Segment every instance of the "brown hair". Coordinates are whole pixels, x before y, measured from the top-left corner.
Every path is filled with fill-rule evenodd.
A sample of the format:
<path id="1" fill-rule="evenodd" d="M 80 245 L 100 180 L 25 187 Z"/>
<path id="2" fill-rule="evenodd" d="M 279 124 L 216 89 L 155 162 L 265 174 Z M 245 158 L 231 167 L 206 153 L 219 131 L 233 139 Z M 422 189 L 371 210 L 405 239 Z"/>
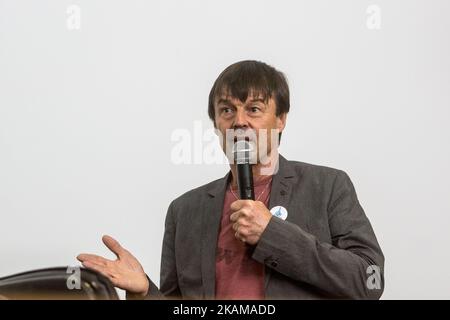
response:
<path id="1" fill-rule="evenodd" d="M 209 95 L 208 114 L 211 120 L 215 123 L 215 111 L 214 106 L 215 100 L 223 94 L 236 98 L 245 103 L 249 94 L 256 95 L 261 95 L 266 101 L 273 97 L 276 105 L 276 117 L 289 112 L 290 105 L 289 96 L 289 89 L 286 78 L 283 73 L 270 66 L 263 62 L 251 60 L 246 60 L 232 64 L 223 71 L 216 80 L 211 90 Z"/>

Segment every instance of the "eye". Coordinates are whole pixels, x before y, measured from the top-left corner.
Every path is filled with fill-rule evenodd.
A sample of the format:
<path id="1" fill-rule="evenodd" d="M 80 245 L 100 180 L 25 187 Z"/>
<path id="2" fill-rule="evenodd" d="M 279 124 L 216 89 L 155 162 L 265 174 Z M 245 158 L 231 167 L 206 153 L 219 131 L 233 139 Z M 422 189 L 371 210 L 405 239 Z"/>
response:
<path id="1" fill-rule="evenodd" d="M 255 105 L 254 105 L 250 107 L 250 111 L 253 113 L 259 112 L 260 110 L 259 106 Z"/>
<path id="2" fill-rule="evenodd" d="M 220 109 L 220 113 L 226 116 L 227 116 L 233 113 L 233 109 L 230 107 L 223 107 Z"/>

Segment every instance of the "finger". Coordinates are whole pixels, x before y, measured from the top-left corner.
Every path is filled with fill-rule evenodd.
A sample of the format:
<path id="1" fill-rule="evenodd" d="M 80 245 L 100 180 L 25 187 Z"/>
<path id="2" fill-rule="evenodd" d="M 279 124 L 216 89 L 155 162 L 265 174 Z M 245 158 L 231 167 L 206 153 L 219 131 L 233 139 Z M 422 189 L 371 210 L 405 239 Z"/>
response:
<path id="1" fill-rule="evenodd" d="M 245 242 L 245 239 L 238 234 L 238 232 L 235 233 L 235 238 L 243 242 Z"/>
<path id="2" fill-rule="evenodd" d="M 81 262 L 86 262 L 84 261 L 93 262 L 97 264 L 104 265 L 108 264 L 106 263 L 112 261 L 110 260 L 97 255 L 91 254 L 81 254 L 77 256 L 77 259 Z"/>
<path id="3" fill-rule="evenodd" d="M 234 201 L 230 206 L 230 209 L 233 211 L 237 211 L 241 209 L 246 203 L 249 200 L 238 200 Z"/>
<path id="4" fill-rule="evenodd" d="M 125 250 L 120 244 L 119 242 L 110 236 L 108 235 L 104 235 L 102 238 L 103 243 L 114 253 L 116 254 L 117 258 L 120 258 L 123 254 Z"/>
<path id="5" fill-rule="evenodd" d="M 244 220 L 246 218 L 250 218 L 251 216 L 252 211 L 247 208 L 242 208 L 236 212 L 232 213 L 230 216 L 230 221 L 235 222 L 239 220 L 240 219 Z"/>
<path id="6" fill-rule="evenodd" d="M 242 215 L 237 219 L 236 223 L 240 226 L 244 227 L 248 227 L 252 224 L 248 221 L 248 217 L 246 217 L 243 215 Z"/>
<path id="7" fill-rule="evenodd" d="M 241 213 L 239 212 L 241 211 L 237 211 L 230 215 L 230 221 L 235 222 L 237 221 Z"/>

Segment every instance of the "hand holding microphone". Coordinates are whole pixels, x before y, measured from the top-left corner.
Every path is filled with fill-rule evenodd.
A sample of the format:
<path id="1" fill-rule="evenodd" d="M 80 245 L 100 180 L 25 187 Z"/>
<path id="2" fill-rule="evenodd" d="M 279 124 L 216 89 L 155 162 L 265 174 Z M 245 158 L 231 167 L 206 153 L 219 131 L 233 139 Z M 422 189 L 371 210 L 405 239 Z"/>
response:
<path id="1" fill-rule="evenodd" d="M 272 216 L 266 206 L 261 201 L 254 201 L 255 198 L 254 191 L 251 155 L 254 151 L 250 142 L 246 140 L 238 140 L 234 145 L 233 149 L 234 159 L 236 165 L 237 181 L 240 199 L 232 203 L 230 207 L 233 212 L 230 217 L 230 220 L 233 224 L 233 228 L 235 231 L 235 237 L 240 240 L 249 245 L 255 245 L 259 240 L 261 236 Z"/>

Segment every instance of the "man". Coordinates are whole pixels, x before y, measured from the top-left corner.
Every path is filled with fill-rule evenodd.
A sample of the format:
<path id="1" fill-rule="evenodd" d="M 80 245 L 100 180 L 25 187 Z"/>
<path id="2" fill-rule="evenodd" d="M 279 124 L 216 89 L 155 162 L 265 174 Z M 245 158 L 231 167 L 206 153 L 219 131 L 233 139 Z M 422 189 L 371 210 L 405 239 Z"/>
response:
<path id="1" fill-rule="evenodd" d="M 77 257 L 85 267 L 98 271 L 108 277 L 114 285 L 127 291 L 128 298 L 285 299 L 319 299 L 323 298 L 350 299 L 379 299 L 384 289 L 383 269 L 384 258 L 369 221 L 360 205 L 354 188 L 348 176 L 340 170 L 298 162 L 288 161 L 278 154 L 278 140 L 266 131 L 276 132 L 277 139 L 285 128 L 289 104 L 289 88 L 283 74 L 265 63 L 254 61 L 241 61 L 228 67 L 219 76 L 210 91 L 208 113 L 222 139 L 222 147 L 225 153 L 237 139 L 248 139 L 257 146 L 265 145 L 265 153 L 258 148 L 257 162 L 252 167 L 256 200 L 238 200 L 236 165 L 230 160 L 230 171 L 225 177 L 185 193 L 170 204 L 166 217 L 161 262 L 160 290 L 148 278 L 139 262 L 115 240 L 107 235 L 103 237 L 104 244 L 118 256 L 114 262 L 92 254 L 82 254 Z"/>

